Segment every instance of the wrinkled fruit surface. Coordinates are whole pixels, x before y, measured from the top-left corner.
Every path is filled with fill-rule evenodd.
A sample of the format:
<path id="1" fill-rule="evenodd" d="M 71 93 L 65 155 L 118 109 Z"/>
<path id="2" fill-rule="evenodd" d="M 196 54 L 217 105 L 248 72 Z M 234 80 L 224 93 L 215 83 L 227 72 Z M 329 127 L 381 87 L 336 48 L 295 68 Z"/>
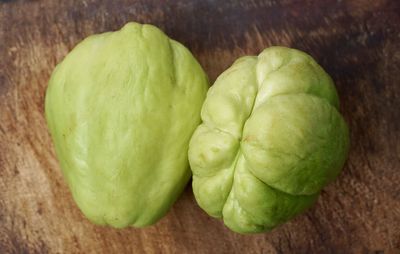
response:
<path id="1" fill-rule="evenodd" d="M 188 50 L 179 43 L 169 38 L 155 26 L 128 23 L 121 30 L 90 36 L 74 48 L 56 68 L 50 80 L 45 103 L 46 117 L 63 173 L 67 181 L 76 202 L 84 214 L 94 223 L 110 225 L 115 227 L 136 226 L 140 227 L 154 223 L 166 213 L 183 189 L 190 177 L 187 155 L 188 146 L 191 135 L 200 122 L 200 111 L 208 86 L 207 78 L 201 67 Z"/>
<path id="2" fill-rule="evenodd" d="M 338 110 L 339 102 L 332 80 L 310 56 L 300 51 L 282 47 L 272 47 L 263 51 L 258 57 L 250 56 L 240 58 L 227 70 L 219 76 L 215 83 L 209 90 L 201 112 L 203 122 L 196 130 L 189 145 L 189 159 L 193 174 L 193 190 L 198 204 L 211 216 L 222 218 L 227 226 L 234 231 L 245 233 L 259 232 L 269 230 L 303 211 L 314 203 L 321 189 L 338 175 L 346 158 L 349 144 L 348 129 Z"/>

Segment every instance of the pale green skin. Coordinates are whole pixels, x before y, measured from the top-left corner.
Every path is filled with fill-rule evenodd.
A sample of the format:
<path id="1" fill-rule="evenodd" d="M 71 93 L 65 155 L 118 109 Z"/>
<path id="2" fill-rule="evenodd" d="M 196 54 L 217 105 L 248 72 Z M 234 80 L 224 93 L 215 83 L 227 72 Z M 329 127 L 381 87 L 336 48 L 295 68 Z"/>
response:
<path id="1" fill-rule="evenodd" d="M 193 190 L 198 204 L 211 216 L 223 219 L 225 223 L 231 230 L 242 233 L 250 233 L 267 231 L 288 220 L 312 205 L 323 187 L 338 175 L 346 159 L 349 143 L 348 129 L 338 110 L 339 100 L 332 80 L 310 56 L 300 51 L 282 47 L 266 48 L 259 56 L 248 56 L 238 59 L 230 68 L 220 75 L 208 92 L 201 114 L 203 122 L 196 130 L 191 140 L 189 148 L 189 159 L 193 174 Z"/>
<path id="2" fill-rule="evenodd" d="M 187 153 L 190 137 L 200 122 L 200 110 L 209 86 L 207 78 L 201 67 L 189 51 L 179 43 L 167 37 L 164 33 L 154 26 L 129 23 L 119 31 L 90 36 L 76 46 L 56 68 L 51 78 L 47 92 L 45 105 L 47 122 L 54 142 L 58 159 L 75 201 L 84 214 L 94 223 L 116 227 L 136 226 L 140 227 L 152 224 L 162 217 L 172 205 L 187 183 L 191 174 L 188 163 Z"/>

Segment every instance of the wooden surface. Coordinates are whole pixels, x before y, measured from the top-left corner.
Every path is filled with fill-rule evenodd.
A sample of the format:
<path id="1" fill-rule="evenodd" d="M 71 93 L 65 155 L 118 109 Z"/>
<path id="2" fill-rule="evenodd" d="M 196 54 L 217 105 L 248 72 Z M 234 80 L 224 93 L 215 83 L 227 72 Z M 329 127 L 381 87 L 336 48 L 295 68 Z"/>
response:
<path id="1" fill-rule="evenodd" d="M 0 253 L 400 253 L 400 2 L 396 0 L 354 1 L 268 1 L 254 0 L 250 1 L 194 0 L 189 1 L 145 0 L 72 1 L 38 0 L 24 1 L 0 0 Z M 273 45 L 285 45 L 305 50 L 315 57 L 334 79 L 341 98 L 343 114 L 350 127 L 352 145 L 349 160 L 338 180 L 326 187 L 315 206 L 303 215 L 269 233 L 254 235 L 241 235 L 228 231 L 219 220 L 210 218 L 196 204 L 189 186 L 165 218 L 155 225 L 144 229 L 129 229 L 119 230 L 92 225 L 82 215 L 73 201 L 60 172 L 43 116 L 43 102 L 49 76 L 54 66 L 78 42 L 88 35 L 119 28 L 128 21 L 151 23 L 160 27 L 169 35 L 187 45 L 202 64 L 212 81 L 238 57 L 247 54 L 258 54 L 263 48 Z"/>

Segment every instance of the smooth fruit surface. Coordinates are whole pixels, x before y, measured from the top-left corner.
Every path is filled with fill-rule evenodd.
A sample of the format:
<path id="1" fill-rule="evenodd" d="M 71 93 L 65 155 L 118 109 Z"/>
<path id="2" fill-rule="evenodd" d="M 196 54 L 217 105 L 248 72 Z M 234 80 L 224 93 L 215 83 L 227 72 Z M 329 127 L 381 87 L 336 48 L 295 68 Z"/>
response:
<path id="1" fill-rule="evenodd" d="M 208 80 L 201 67 L 189 51 L 181 44 L 169 38 L 160 30 L 154 26 L 128 23 L 121 30 L 90 36 L 77 45 L 54 70 L 47 90 L 45 106 L 47 121 L 62 170 L 77 204 L 84 214 L 94 223 L 122 227 L 131 225 L 140 227 L 154 223 L 166 213 L 183 189 L 190 177 L 187 154 L 188 145 L 191 135 L 200 122 L 200 110 L 208 88 Z"/>

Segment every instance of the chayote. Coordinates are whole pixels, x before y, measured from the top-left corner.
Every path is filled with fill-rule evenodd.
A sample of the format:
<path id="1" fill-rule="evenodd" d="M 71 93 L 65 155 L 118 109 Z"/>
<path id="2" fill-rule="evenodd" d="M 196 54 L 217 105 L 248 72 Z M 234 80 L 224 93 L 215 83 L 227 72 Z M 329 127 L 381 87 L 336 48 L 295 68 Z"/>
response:
<path id="1" fill-rule="evenodd" d="M 201 112 L 203 122 L 196 130 L 189 144 L 189 159 L 193 174 L 193 190 L 198 204 L 211 216 L 223 219 L 224 223 L 234 231 L 242 233 L 259 232 L 269 230 L 293 217 L 312 205 L 323 187 L 338 175 L 346 159 L 349 143 L 348 129 L 338 110 L 339 102 L 332 80 L 310 56 L 300 51 L 283 47 L 266 48 L 259 56 L 248 56 L 238 59 L 230 68 L 220 75 L 213 86 L 209 90 Z"/>
<path id="2" fill-rule="evenodd" d="M 116 227 L 135 226 L 139 227 L 154 223 L 165 214 L 177 198 L 190 178 L 190 172 L 187 155 L 188 146 L 191 135 L 200 122 L 200 111 L 209 85 L 207 78 L 201 67 L 189 51 L 181 44 L 167 37 L 164 33 L 154 26 L 128 23 L 119 31 L 100 34 L 88 37 L 73 49 L 55 69 L 50 79 L 45 102 L 46 119 L 55 145 L 56 153 L 61 165 L 62 170 L 77 204 L 82 211 L 92 222 Z"/>

